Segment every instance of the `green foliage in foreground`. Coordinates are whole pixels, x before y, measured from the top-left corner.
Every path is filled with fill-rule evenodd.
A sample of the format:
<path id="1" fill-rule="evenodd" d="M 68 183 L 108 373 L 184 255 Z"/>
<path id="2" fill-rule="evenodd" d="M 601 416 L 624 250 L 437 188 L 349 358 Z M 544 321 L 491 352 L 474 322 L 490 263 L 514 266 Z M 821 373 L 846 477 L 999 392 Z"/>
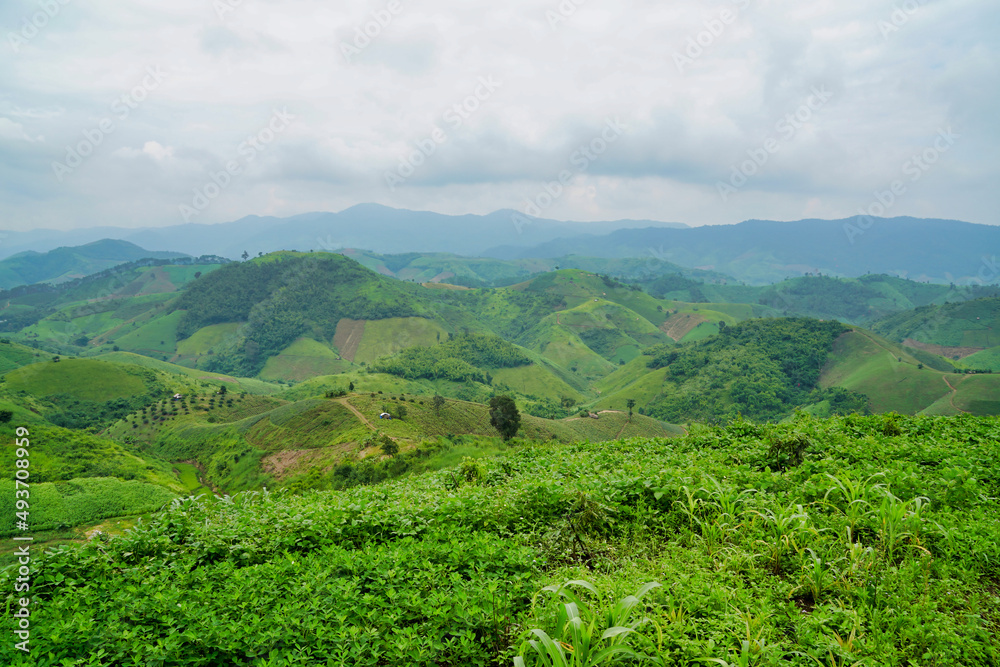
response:
<path id="1" fill-rule="evenodd" d="M 733 423 L 674 439 L 518 447 L 492 460 L 466 461 L 460 467 L 374 486 L 298 495 L 250 493 L 218 499 L 186 499 L 119 538 L 54 551 L 37 560 L 31 588 L 32 656 L 23 656 L 9 640 L 0 644 L 0 665 L 53 665 L 510 665 L 518 652 L 527 667 L 550 664 L 524 641 L 555 637 L 564 653 L 578 656 L 586 630 L 595 650 L 588 664 L 665 665 L 922 665 L 987 666 L 1000 661 L 1000 505 L 1000 422 L 993 418 L 877 416 L 817 420 L 802 416 L 787 424 Z M 15 569 L 0 572 L 9 634 Z M 588 580 L 598 593 L 573 585 L 577 608 L 567 610 L 566 581 Z M 612 621 L 635 632 L 606 635 Z M 596 656 L 612 643 L 627 649 Z"/>

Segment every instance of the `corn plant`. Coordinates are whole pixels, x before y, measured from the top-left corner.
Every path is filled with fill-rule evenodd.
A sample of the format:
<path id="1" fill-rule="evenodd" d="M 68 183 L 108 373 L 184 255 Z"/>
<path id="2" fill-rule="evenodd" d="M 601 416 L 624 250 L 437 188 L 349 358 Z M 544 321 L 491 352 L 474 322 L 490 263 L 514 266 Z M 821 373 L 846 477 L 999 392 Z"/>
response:
<path id="1" fill-rule="evenodd" d="M 830 561 L 819 555 L 811 547 L 804 550 L 808 555 L 800 577 L 800 584 L 792 591 L 793 595 L 798 591 L 802 591 L 809 596 L 813 603 L 818 603 L 826 592 L 835 586 L 841 574 L 834 566 L 837 561 Z"/>
<path id="2" fill-rule="evenodd" d="M 730 517 L 731 521 L 737 521 L 742 515 L 742 507 L 754 493 L 754 489 L 728 489 L 724 487 L 712 476 L 708 476 L 713 488 L 702 487 L 699 491 L 708 496 L 706 504 L 716 507 L 722 515 Z"/>
<path id="3" fill-rule="evenodd" d="M 843 508 L 837 507 L 846 517 L 852 536 L 856 535 L 858 526 L 867 518 L 871 511 L 871 504 L 870 499 L 873 493 L 885 489 L 885 484 L 871 484 L 874 479 L 884 477 L 884 473 L 877 473 L 861 481 L 856 480 L 845 473 L 836 476 L 827 474 L 834 484 L 826 493 L 823 498 L 823 502 L 835 507 L 829 500 L 831 495 L 836 494 L 840 495 L 844 504 Z"/>
<path id="4" fill-rule="evenodd" d="M 791 552 L 801 550 L 799 544 L 806 537 L 817 532 L 809 526 L 809 517 L 801 505 L 790 505 L 773 509 L 766 509 L 762 512 L 754 510 L 755 514 L 763 519 L 767 539 L 757 541 L 766 548 L 768 562 L 773 573 L 778 575 L 782 571 L 785 556 Z"/>
<path id="5" fill-rule="evenodd" d="M 647 618 L 633 618 L 643 596 L 661 584 L 654 582 L 643 584 L 635 594 L 621 599 L 602 617 L 586 604 L 570 587 L 579 587 L 599 597 L 597 589 L 587 581 L 573 580 L 564 584 L 545 587 L 541 592 L 550 592 L 565 600 L 557 612 L 556 629 L 554 636 L 539 628 L 532 629 L 529 634 L 534 639 L 527 639 L 522 645 L 519 655 L 513 659 L 515 667 L 526 667 L 528 657 L 534 657 L 533 664 L 548 667 L 586 667 L 612 664 L 625 660 L 643 660 L 657 662 L 656 658 L 645 655 L 625 644 L 633 634 L 647 643 L 653 642 L 637 632 L 640 627 L 655 623 Z"/>
<path id="6" fill-rule="evenodd" d="M 890 561 L 894 560 L 899 550 L 908 546 L 927 552 L 920 544 L 920 538 L 923 510 L 930 504 L 927 497 L 918 497 L 905 502 L 886 490 L 882 501 L 874 512 L 885 557 Z"/>

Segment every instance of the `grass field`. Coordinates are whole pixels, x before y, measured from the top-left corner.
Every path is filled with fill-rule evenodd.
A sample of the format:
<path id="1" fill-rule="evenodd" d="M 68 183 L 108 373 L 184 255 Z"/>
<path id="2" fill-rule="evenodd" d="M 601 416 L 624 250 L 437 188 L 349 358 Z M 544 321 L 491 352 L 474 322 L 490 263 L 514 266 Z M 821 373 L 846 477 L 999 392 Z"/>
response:
<path id="1" fill-rule="evenodd" d="M 364 331 L 352 360 L 356 363 L 370 362 L 382 356 L 389 355 L 411 346 L 427 346 L 434 345 L 442 339 L 447 339 L 447 331 L 434 321 L 425 318 L 410 317 L 365 321 Z"/>
<path id="2" fill-rule="evenodd" d="M 621 375 L 610 375 L 606 382 L 598 386 L 602 389 L 601 397 L 593 403 L 593 409 L 607 409 L 611 408 L 620 409 L 628 399 L 635 400 L 637 405 L 644 405 L 649 403 L 661 392 L 665 378 L 668 372 L 666 368 L 657 369 L 651 371 L 645 367 L 649 357 L 641 357 L 630 363 L 635 367 L 627 365 L 621 369 Z"/>
<path id="3" fill-rule="evenodd" d="M 270 357 L 258 377 L 265 381 L 300 381 L 319 376 L 335 374 L 350 369 L 353 365 L 342 358 L 327 346 L 314 340 L 306 338 L 299 338 L 277 355 Z"/>
<path id="4" fill-rule="evenodd" d="M 117 398 L 125 398 L 146 393 L 147 385 L 137 373 L 130 373 L 118 365 L 92 359 L 63 359 L 58 362 L 48 360 L 10 371 L 5 377 L 9 389 L 13 391 L 25 391 L 30 394 L 41 397 L 59 394 L 67 394 L 80 399 L 102 402 Z"/>
<path id="5" fill-rule="evenodd" d="M 223 374 L 211 373 L 128 352 L 110 352 L 99 355 L 96 359 L 121 364 L 128 364 L 149 368 L 173 375 L 198 381 L 204 384 L 219 386 L 226 385 L 230 391 L 246 392 L 252 394 L 266 395 L 280 392 L 284 389 L 277 385 L 253 378 L 237 378 Z"/>
<path id="6" fill-rule="evenodd" d="M 31 485 L 31 529 L 40 531 L 69 528 L 80 525 L 92 524 L 107 518 L 138 514 L 159 510 L 177 495 L 162 486 L 134 480 L 126 481 L 114 478 L 74 478 L 68 481 L 39 483 Z M 6 537 L 15 533 L 14 481 L 0 480 L 0 537 Z"/>
<path id="7" fill-rule="evenodd" d="M 951 392 L 945 380 L 945 374 L 927 367 L 919 368 L 920 362 L 910 355 L 904 349 L 860 330 L 856 330 L 843 335 L 837 340 L 820 380 L 820 387 L 838 386 L 865 394 L 869 397 L 871 409 L 876 412 L 894 411 L 904 414 L 917 414 Z M 961 375 L 949 375 L 955 380 L 962 379 Z"/>
<path id="8" fill-rule="evenodd" d="M 1000 415 L 1000 375 L 992 374 L 965 375 L 956 386 L 956 392 L 954 398 L 954 405 L 960 410 L 979 415 L 989 415 L 996 416 Z"/>
<path id="9" fill-rule="evenodd" d="M 39 361 L 42 353 L 27 346 L 12 342 L 0 342 L 0 375 L 8 372 L 16 368 L 29 365 Z"/>
<path id="10" fill-rule="evenodd" d="M 179 355 L 196 357 L 205 355 L 234 336 L 242 323 L 224 323 L 203 327 L 189 337 L 178 342 L 175 349 Z"/>
<path id="11" fill-rule="evenodd" d="M 536 363 L 530 365 L 511 368 L 505 368 L 495 369 L 491 371 L 494 381 L 501 383 L 522 394 L 540 397 L 569 397 L 579 402 L 583 400 L 584 396 L 574 388 L 552 373 L 545 367 Z"/>
<path id="12" fill-rule="evenodd" d="M 180 310 L 153 319 L 149 322 L 138 326 L 133 330 L 115 337 L 114 343 L 127 350 L 148 355 L 157 355 L 163 357 L 173 356 L 177 347 L 176 330 L 177 324 L 183 314 Z"/>
<path id="13" fill-rule="evenodd" d="M 211 489 L 203 484 L 200 479 L 200 472 L 196 466 L 190 463 L 177 462 L 173 464 L 177 472 L 178 478 L 187 495 L 199 495 L 205 493 L 212 493 Z"/>
<path id="14" fill-rule="evenodd" d="M 995 372 L 1000 372 L 1000 346 L 992 347 L 965 357 L 961 361 L 961 365 L 968 368 L 982 370 L 991 370 Z"/>

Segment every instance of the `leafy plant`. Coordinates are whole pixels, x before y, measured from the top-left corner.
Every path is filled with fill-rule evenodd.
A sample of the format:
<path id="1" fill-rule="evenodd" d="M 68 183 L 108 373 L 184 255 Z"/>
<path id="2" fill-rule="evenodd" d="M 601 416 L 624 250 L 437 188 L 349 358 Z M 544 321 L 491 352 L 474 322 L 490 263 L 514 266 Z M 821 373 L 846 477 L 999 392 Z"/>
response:
<path id="1" fill-rule="evenodd" d="M 573 591 L 571 587 L 581 588 L 599 598 L 598 590 L 587 581 L 572 580 L 562 584 L 545 587 L 541 592 L 550 592 L 566 601 L 559 605 L 553 635 L 537 628 L 530 631 L 529 638 L 523 643 L 519 655 L 513 659 L 515 667 L 526 667 L 530 664 L 552 667 L 592 667 L 626 661 L 654 659 L 629 646 L 629 640 L 633 638 L 642 643 L 655 646 L 654 642 L 638 632 L 645 625 L 655 625 L 648 617 L 634 618 L 643 597 L 661 584 L 654 582 L 644 584 L 635 593 L 620 600 L 602 616 Z"/>

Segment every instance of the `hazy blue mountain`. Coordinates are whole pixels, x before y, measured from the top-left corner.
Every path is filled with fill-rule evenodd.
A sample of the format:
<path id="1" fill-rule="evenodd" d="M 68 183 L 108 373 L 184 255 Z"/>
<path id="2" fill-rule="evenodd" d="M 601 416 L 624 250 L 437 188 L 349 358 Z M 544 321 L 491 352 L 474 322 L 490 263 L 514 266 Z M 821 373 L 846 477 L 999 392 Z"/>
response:
<path id="1" fill-rule="evenodd" d="M 483 254 L 501 259 L 562 257 L 571 254 L 604 257 L 655 257 L 684 266 L 723 272 L 744 281 L 760 284 L 812 273 L 849 277 L 878 273 L 941 282 L 1000 281 L 1000 272 L 992 258 L 1000 247 L 1000 226 L 982 225 L 958 221 L 901 217 L 888 219 L 855 217 L 841 220 L 805 220 L 790 222 L 751 220 L 736 224 L 677 229 L 662 228 L 622 229 L 606 235 L 557 239 L 528 249 L 506 246 L 489 249 Z"/>
<path id="2" fill-rule="evenodd" d="M 0 261 L 0 289 L 39 283 L 57 283 L 93 274 L 117 265 L 142 259 L 169 259 L 187 256 L 177 252 L 149 251 L 127 241 L 105 239 L 74 247 L 61 247 L 42 253 L 31 251 L 22 252 Z"/>
<path id="3" fill-rule="evenodd" d="M 104 238 L 120 238 L 145 247 L 167 248 L 198 256 L 208 254 L 237 258 L 245 251 L 252 255 L 280 250 L 336 250 L 342 248 L 361 248 L 379 253 L 448 252 L 463 255 L 478 255 L 491 246 L 528 247 L 560 238 L 601 234 L 628 227 L 684 227 L 680 224 L 643 220 L 626 220 L 602 222 L 568 222 L 526 217 L 515 211 L 503 210 L 484 215 L 447 215 L 431 212 L 396 209 L 374 204 L 361 204 L 337 213 L 324 212 L 308 213 L 286 218 L 249 216 L 236 221 L 211 225 L 187 224 L 167 227 L 134 229 L 97 228 L 70 232 L 39 230 L 28 232 L 7 232 L 0 247 L 0 257 L 22 250 L 44 251 L 66 243 L 67 237 L 77 244 Z"/>

